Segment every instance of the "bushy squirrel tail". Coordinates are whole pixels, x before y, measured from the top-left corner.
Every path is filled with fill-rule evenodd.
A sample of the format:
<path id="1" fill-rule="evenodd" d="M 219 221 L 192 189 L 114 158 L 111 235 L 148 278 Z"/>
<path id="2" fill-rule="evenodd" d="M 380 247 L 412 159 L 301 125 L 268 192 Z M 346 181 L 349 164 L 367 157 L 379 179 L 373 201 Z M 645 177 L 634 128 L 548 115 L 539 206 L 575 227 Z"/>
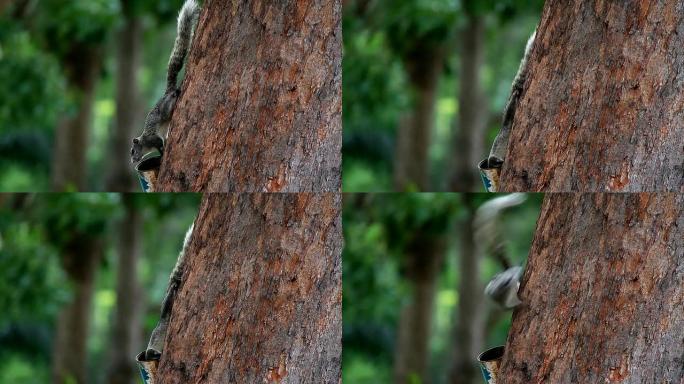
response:
<path id="1" fill-rule="evenodd" d="M 167 90 L 175 89 L 177 85 L 177 79 L 189 50 L 193 35 L 193 29 L 198 18 L 200 8 L 195 0 L 186 0 L 179 14 L 178 21 L 177 34 L 171 56 L 168 64 L 167 79 Z"/>

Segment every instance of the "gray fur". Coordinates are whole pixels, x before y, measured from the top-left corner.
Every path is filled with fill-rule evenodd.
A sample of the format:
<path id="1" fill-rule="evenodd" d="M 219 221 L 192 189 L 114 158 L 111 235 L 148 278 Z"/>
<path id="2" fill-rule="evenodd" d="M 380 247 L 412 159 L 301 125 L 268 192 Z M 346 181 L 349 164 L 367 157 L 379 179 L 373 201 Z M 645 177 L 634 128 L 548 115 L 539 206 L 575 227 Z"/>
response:
<path id="1" fill-rule="evenodd" d="M 501 262 L 505 270 L 492 278 L 485 290 L 485 294 L 505 309 L 510 309 L 520 304 L 517 293 L 522 272 L 522 267 L 518 266 L 511 267 L 511 263 L 506 253 L 505 238 L 500 225 L 502 215 L 505 210 L 518 206 L 526 200 L 526 195 L 519 193 L 503 195 L 489 200 L 477 209 L 474 222 L 477 244 L 482 247 L 492 256 Z"/>
<path id="2" fill-rule="evenodd" d="M 176 293 L 182 281 L 186 262 L 186 252 L 194 227 L 194 222 L 186 232 L 182 248 L 170 277 L 165 296 L 162 303 L 160 320 L 151 335 L 145 355 L 146 360 L 152 360 L 159 359 L 163 350 L 163 346 L 166 335 L 172 309 Z"/>
<path id="3" fill-rule="evenodd" d="M 189 50 L 193 35 L 193 30 L 198 18 L 200 9 L 195 0 L 186 0 L 179 14 L 178 20 L 177 35 L 167 68 L 167 83 L 165 92 L 147 116 L 142 134 L 138 137 L 134 138 L 131 150 L 131 159 L 133 163 L 139 162 L 144 154 L 155 148 L 162 154 L 168 128 L 168 124 L 174 111 L 176 102 L 181 91 L 177 86 L 177 79 Z"/>
<path id="4" fill-rule="evenodd" d="M 503 163 L 508 144 L 510 133 L 518 102 L 522 94 L 523 88 L 528 72 L 528 63 L 530 52 L 536 36 L 536 29 L 529 38 L 526 45 L 525 52 L 520 64 L 512 85 L 511 93 L 504 108 L 502 128 L 495 139 L 488 158 L 488 166 L 493 167 L 499 166 Z"/>
<path id="5" fill-rule="evenodd" d="M 173 50 L 168 64 L 167 79 L 167 90 L 176 87 L 178 75 L 182 69 L 185 58 L 189 50 L 193 35 L 193 29 L 198 17 L 200 9 L 195 0 L 187 0 L 180 11 L 178 19 L 177 34 L 175 41 Z"/>
<path id="6" fill-rule="evenodd" d="M 485 294 L 505 309 L 510 309 L 515 307 L 521 303 L 521 302 L 517 295 L 523 270 L 521 266 L 515 266 L 495 275 L 485 288 Z"/>

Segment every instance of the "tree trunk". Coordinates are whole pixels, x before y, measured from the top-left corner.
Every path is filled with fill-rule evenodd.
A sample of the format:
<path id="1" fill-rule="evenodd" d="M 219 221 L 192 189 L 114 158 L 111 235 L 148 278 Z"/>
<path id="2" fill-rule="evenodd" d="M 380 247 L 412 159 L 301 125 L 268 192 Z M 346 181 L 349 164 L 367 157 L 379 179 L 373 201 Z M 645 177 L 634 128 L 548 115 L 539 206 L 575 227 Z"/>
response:
<path id="1" fill-rule="evenodd" d="M 141 61 L 142 29 L 141 19 L 134 13 L 132 0 L 121 0 L 121 4 L 124 22 L 119 33 L 117 56 L 116 93 L 116 116 L 115 127 L 110 136 L 109 156 L 107 161 L 108 169 L 107 191 L 129 192 L 138 189 L 130 161 L 131 138 L 135 136 L 142 127 L 140 112 L 140 100 L 138 86 L 138 75 Z"/>
<path id="2" fill-rule="evenodd" d="M 684 65 L 684 36 L 679 29 L 683 22 L 682 1 L 647 2 L 634 0 L 596 3 L 576 0 L 568 1 L 546 1 L 530 60 L 530 70 L 516 114 L 501 178 L 502 188 L 512 191 L 684 191 L 684 131 L 681 127 L 682 114 L 680 106 L 684 103 L 680 70 Z"/>
<path id="3" fill-rule="evenodd" d="M 409 189 L 416 189 L 424 191 L 430 189 L 429 164 L 429 152 L 432 130 L 434 123 L 434 110 L 437 94 L 437 87 L 443 64 L 443 51 L 440 47 L 419 49 L 404 58 L 404 62 L 411 86 L 413 97 L 413 105 L 411 111 L 402 117 L 398 128 L 395 154 L 394 177 L 395 190 L 402 191 Z"/>
<path id="4" fill-rule="evenodd" d="M 177 294 L 159 368 L 159 381 L 165 383 L 339 383 L 341 376 L 342 321 L 341 306 L 341 265 L 342 235 L 340 194 L 205 194 L 186 255 L 187 263 L 184 280 Z"/>
<path id="5" fill-rule="evenodd" d="M 507 383 L 601 383 L 606 382 L 641 383 L 680 383 L 684 375 L 683 310 L 684 284 L 684 195 L 664 194 L 585 194 L 581 195 L 549 195 L 545 198 L 520 292 L 523 303 L 514 313 L 501 372 Z"/>
<path id="6" fill-rule="evenodd" d="M 480 371 L 472 359 L 482 350 L 484 335 L 483 289 L 480 279 L 481 251 L 475 244 L 475 209 L 474 196 L 469 194 L 463 194 L 463 201 L 467 211 L 467 215 L 461 229 L 459 258 L 460 264 L 459 273 L 460 277 L 458 290 L 459 296 L 457 311 L 458 315 L 455 336 L 454 361 L 448 381 L 453 384 L 472 384 L 481 381 Z"/>
<path id="7" fill-rule="evenodd" d="M 292 0 L 273 2 L 205 1 L 187 66 L 187 78 L 171 123 L 167 147 L 158 182 L 160 191 L 231 191 L 260 192 L 339 191 L 341 186 L 341 49 L 341 0 Z"/>
<path id="8" fill-rule="evenodd" d="M 112 351 L 110 373 L 108 379 L 108 384 L 138 384 L 139 378 L 135 362 L 132 357 L 143 348 L 141 322 L 143 303 L 141 299 L 143 295 L 139 284 L 137 265 L 141 249 L 140 237 L 142 228 L 141 216 L 135 203 L 135 194 L 123 194 L 122 198 L 126 213 L 120 224 L 120 239 L 117 250 L 118 262 L 117 275 L 115 321 L 112 342 Z"/>
<path id="9" fill-rule="evenodd" d="M 87 187 L 86 182 L 87 166 L 86 153 L 89 146 L 89 136 L 92 119 L 92 110 L 95 94 L 95 87 L 99 76 L 101 61 L 99 49 L 95 47 L 76 44 L 71 50 L 67 56 L 64 63 L 69 88 L 76 94 L 77 104 L 76 114 L 63 117 L 58 124 L 55 134 L 55 144 L 52 168 L 52 191 L 61 191 L 73 189 L 83 192 Z"/>
<path id="10" fill-rule="evenodd" d="M 406 251 L 407 262 L 405 276 L 409 282 L 412 290 L 410 300 L 401 310 L 397 334 L 398 338 L 394 366 L 395 383 L 413 383 L 417 379 L 422 383 L 430 383 L 430 377 L 428 372 L 429 350 L 436 282 L 442 264 L 445 248 L 445 238 L 418 234 Z"/>
<path id="11" fill-rule="evenodd" d="M 98 239 L 81 237 L 75 239 L 63 249 L 61 257 L 63 266 L 69 279 L 73 285 L 73 298 L 71 302 L 63 307 L 58 315 L 56 333 L 53 351 L 52 379 L 54 384 L 73 383 L 87 383 L 86 376 L 87 360 L 87 343 L 89 332 L 91 308 L 95 277 L 103 249 L 103 243 Z"/>
<path id="12" fill-rule="evenodd" d="M 454 142 L 453 167 L 449 189 L 455 191 L 479 191 L 481 187 L 481 182 L 476 166 L 479 161 L 479 157 L 484 151 L 484 138 L 489 116 L 488 108 L 480 78 L 480 70 L 483 66 L 484 46 L 484 24 L 482 18 L 472 12 L 469 12 L 466 26 L 462 34 L 461 70 L 459 96 L 458 125 L 455 130 Z"/>

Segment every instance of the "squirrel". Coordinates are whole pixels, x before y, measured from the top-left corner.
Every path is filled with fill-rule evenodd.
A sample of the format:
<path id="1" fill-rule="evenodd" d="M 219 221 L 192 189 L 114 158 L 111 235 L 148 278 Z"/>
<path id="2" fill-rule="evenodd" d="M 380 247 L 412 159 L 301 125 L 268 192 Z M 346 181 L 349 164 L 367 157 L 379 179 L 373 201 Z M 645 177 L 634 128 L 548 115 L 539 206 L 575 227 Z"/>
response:
<path id="1" fill-rule="evenodd" d="M 160 359 L 173 305 L 176 293 L 183 279 L 184 272 L 186 261 L 186 253 L 188 245 L 194 229 L 194 222 L 186 232 L 182 248 L 170 277 L 167 289 L 161 307 L 161 313 L 159 322 L 152 332 L 145 354 L 145 360 L 147 361 Z"/>
<path id="2" fill-rule="evenodd" d="M 504 309 L 512 309 L 523 303 L 518 296 L 518 292 L 523 271 L 522 266 L 514 266 L 495 275 L 486 286 L 485 293 L 488 297 L 500 305 Z"/>
<path id="3" fill-rule="evenodd" d="M 528 74 L 528 62 L 532 46 L 536 36 L 536 29 L 527 41 L 525 51 L 512 85 L 511 91 L 503 112 L 503 121 L 501 130 L 497 135 L 491 148 L 487 163 L 488 167 L 493 168 L 500 167 L 503 163 L 508 144 L 511 129 L 518 102 L 522 94 L 523 86 Z"/>
<path id="4" fill-rule="evenodd" d="M 193 30 L 198 18 L 200 8 L 195 0 L 186 0 L 180 11 L 178 19 L 177 34 L 167 68 L 167 81 L 165 93 L 157 102 L 146 118 L 142 134 L 132 140 L 131 159 L 133 163 L 139 162 L 144 154 L 154 148 L 163 154 L 165 138 L 168 133 L 168 126 L 181 90 L 176 85 L 179 73 L 182 68 L 193 37 Z"/>
<path id="5" fill-rule="evenodd" d="M 526 201 L 526 195 L 518 193 L 513 193 L 490 199 L 477 209 L 474 221 L 477 243 L 499 262 L 505 270 L 495 275 L 486 286 L 484 294 L 505 309 L 511 309 L 522 303 L 517 295 L 523 270 L 522 266 L 512 266 L 506 251 L 504 233 L 502 233 L 500 223 L 502 214 L 505 210 L 519 205 Z"/>

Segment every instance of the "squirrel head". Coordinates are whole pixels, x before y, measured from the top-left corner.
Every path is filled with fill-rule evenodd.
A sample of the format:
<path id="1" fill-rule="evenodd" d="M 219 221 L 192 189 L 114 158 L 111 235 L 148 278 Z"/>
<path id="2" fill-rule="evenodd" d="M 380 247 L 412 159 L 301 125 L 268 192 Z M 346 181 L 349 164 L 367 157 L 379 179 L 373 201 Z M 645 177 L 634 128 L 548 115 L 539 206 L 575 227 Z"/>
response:
<path id="1" fill-rule="evenodd" d="M 142 157 L 143 153 L 143 148 L 139 138 L 134 138 L 132 141 L 132 146 L 130 154 L 132 163 L 136 163 L 140 161 Z"/>
<path id="2" fill-rule="evenodd" d="M 130 154 L 132 163 L 137 163 L 141 160 L 143 156 L 151 150 L 156 148 L 160 153 L 163 153 L 164 147 L 164 141 L 157 133 L 152 135 L 144 136 L 137 137 L 132 140 L 132 145 Z"/>

